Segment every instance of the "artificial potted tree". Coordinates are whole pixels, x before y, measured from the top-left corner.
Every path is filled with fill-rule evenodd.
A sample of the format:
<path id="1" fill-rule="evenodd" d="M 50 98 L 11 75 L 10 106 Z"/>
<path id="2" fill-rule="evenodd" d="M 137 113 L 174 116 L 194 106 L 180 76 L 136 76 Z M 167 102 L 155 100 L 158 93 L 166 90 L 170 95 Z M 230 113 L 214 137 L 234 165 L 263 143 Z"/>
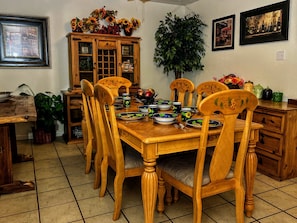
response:
<path id="1" fill-rule="evenodd" d="M 57 121 L 64 123 L 63 103 L 60 95 L 55 95 L 50 92 L 43 93 L 39 93 L 34 96 L 35 105 L 37 114 L 37 118 L 35 127 L 33 129 L 33 135 L 34 143 L 39 144 L 50 143 L 56 139 L 56 131 Z"/>
<path id="2" fill-rule="evenodd" d="M 190 72 L 194 70 L 203 70 L 204 65 L 201 62 L 202 57 L 205 55 L 205 50 L 204 45 L 203 34 L 202 30 L 207 25 L 203 23 L 198 14 L 187 15 L 182 18 L 176 15 L 172 15 L 172 13 L 167 13 L 164 21 L 160 21 L 160 24 L 155 34 L 156 46 L 154 54 L 154 61 L 158 67 L 163 66 L 163 72 L 167 74 L 172 70 L 175 74 L 175 79 L 180 78 L 184 72 Z"/>

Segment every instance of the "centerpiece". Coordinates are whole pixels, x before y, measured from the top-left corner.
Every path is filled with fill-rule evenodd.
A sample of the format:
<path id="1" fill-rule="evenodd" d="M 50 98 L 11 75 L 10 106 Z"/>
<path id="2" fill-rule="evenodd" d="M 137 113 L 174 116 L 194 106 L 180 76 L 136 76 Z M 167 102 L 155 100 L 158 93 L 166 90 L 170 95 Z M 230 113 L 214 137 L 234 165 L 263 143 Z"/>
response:
<path id="1" fill-rule="evenodd" d="M 225 84 L 231 89 L 239 89 L 243 88 L 244 84 L 244 80 L 243 79 L 239 77 L 234 74 L 230 74 L 228 75 L 224 76 L 218 80 L 220 82 Z M 215 78 L 214 78 L 215 80 L 217 79 Z"/>

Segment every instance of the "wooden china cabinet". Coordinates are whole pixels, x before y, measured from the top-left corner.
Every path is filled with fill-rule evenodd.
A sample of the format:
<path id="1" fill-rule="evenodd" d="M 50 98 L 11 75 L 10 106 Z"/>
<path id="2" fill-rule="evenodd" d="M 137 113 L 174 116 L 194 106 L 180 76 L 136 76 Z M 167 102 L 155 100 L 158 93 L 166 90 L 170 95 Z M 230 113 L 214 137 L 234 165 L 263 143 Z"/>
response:
<path id="1" fill-rule="evenodd" d="M 63 91 L 65 107 L 65 139 L 67 143 L 81 141 L 82 137 L 79 137 L 81 129 L 81 119 L 79 120 L 77 116 L 78 105 L 72 106 L 72 101 L 81 100 L 81 94 L 80 81 L 85 78 L 94 84 L 99 80 L 106 77 L 117 76 L 121 76 L 127 78 L 132 82 L 132 86 L 130 89 L 130 93 L 135 94 L 140 85 L 140 37 L 132 37 L 115 35 L 95 34 L 88 34 L 71 32 L 67 35 L 68 41 L 69 67 L 69 75 L 70 87 L 67 91 Z M 71 114 L 75 114 L 77 117 L 71 117 Z"/>
<path id="2" fill-rule="evenodd" d="M 140 80 L 140 37 L 130 37 L 114 35 L 92 34 L 74 33 L 70 33 L 66 36 L 68 37 L 69 53 L 70 89 L 80 89 L 80 82 L 82 79 L 86 79 L 95 84 L 100 79 L 112 76 L 121 76 L 129 79 L 132 83 L 132 90 L 139 88 Z"/>

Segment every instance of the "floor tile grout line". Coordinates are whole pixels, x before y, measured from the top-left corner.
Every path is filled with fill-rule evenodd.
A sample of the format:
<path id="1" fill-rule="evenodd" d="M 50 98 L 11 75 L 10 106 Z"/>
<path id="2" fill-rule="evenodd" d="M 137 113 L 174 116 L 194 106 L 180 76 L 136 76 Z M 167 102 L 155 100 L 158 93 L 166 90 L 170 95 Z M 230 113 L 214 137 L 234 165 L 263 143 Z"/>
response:
<path id="1" fill-rule="evenodd" d="M 33 168 L 34 176 L 35 184 L 35 188 L 37 203 L 37 207 L 38 213 L 39 223 L 41 223 L 40 207 L 39 201 L 38 188 L 36 173 L 35 163 L 34 154 L 34 149 L 33 140 L 30 140 L 31 150 L 31 151 L 33 158 Z"/>
<path id="2" fill-rule="evenodd" d="M 82 221 L 85 223 L 85 220 L 82 212 L 77 199 L 75 195 L 74 191 L 71 184 L 66 171 L 64 167 L 63 163 L 60 157 L 59 153 L 57 149 L 57 144 L 56 146 L 55 142 L 52 143 L 54 147 L 57 154 L 58 158 L 60 162 L 66 178 L 71 190 L 73 195 L 75 199 L 75 201 L 79 210 L 80 214 L 82 218 Z M 78 147 L 79 151 L 81 150 Z"/>

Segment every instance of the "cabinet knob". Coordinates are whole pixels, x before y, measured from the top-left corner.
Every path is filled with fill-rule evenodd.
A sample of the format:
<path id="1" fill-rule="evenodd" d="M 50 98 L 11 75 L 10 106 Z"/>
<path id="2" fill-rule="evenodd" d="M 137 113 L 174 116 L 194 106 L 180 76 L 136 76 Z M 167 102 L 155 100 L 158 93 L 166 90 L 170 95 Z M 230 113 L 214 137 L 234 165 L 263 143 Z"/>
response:
<path id="1" fill-rule="evenodd" d="M 261 123 L 266 124 L 266 120 L 264 116 L 261 122 Z"/>

